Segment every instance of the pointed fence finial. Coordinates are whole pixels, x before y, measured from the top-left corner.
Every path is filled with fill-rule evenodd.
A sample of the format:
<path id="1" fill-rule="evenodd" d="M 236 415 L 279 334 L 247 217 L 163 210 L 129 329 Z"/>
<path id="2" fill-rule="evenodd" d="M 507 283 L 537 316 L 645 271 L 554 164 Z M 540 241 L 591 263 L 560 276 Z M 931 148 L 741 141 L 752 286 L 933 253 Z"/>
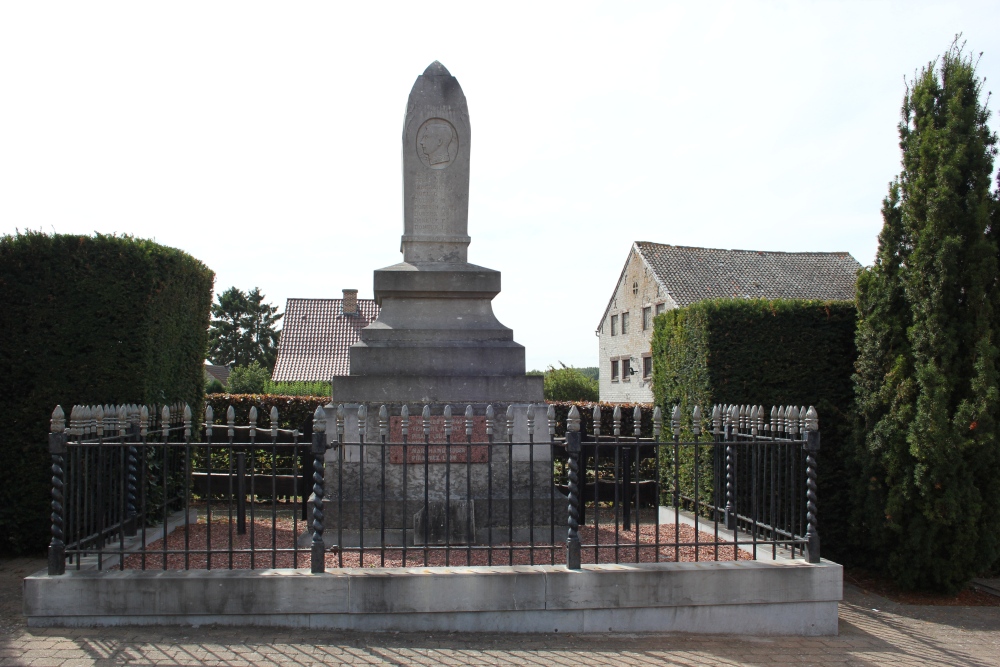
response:
<path id="1" fill-rule="evenodd" d="M 66 430 L 65 418 L 65 414 L 60 405 L 57 405 L 53 411 L 50 420 L 50 432 L 55 433 L 62 433 Z"/>
<path id="2" fill-rule="evenodd" d="M 336 412 L 336 430 L 338 439 L 344 435 L 346 414 L 345 409 L 343 404 L 338 404 Z"/>
<path id="3" fill-rule="evenodd" d="M 549 404 L 546 411 L 547 430 L 550 440 L 554 437 L 556 424 L 555 409 L 553 405 Z"/>
<path id="4" fill-rule="evenodd" d="M 653 413 L 653 435 L 655 440 L 659 441 L 662 433 L 662 412 L 659 406 L 655 406 Z"/>
<path id="5" fill-rule="evenodd" d="M 776 436 L 778 431 L 778 410 L 777 406 L 772 406 L 769 414 L 770 416 L 770 420 L 767 429 L 771 434 L 772 436 Z"/>
<path id="6" fill-rule="evenodd" d="M 641 430 L 642 416 L 642 411 L 639 405 L 635 405 L 633 412 L 633 434 L 636 438 L 640 437 Z"/>
<path id="7" fill-rule="evenodd" d="M 620 436 L 621 426 L 621 410 L 620 406 L 615 406 L 613 412 L 613 436 Z"/>
<path id="8" fill-rule="evenodd" d="M 601 432 L 602 410 L 600 404 L 595 404 L 592 410 L 593 430 L 595 436 L 599 436 Z"/>
<path id="9" fill-rule="evenodd" d="M 452 430 L 453 418 L 452 408 L 450 404 L 446 404 L 443 411 L 444 423 L 444 428 L 445 436 L 449 438 L 452 434 Z"/>
<path id="10" fill-rule="evenodd" d="M 228 436 L 231 438 L 235 436 L 235 409 L 231 404 L 227 409 L 226 417 L 227 415 Z"/>
<path id="11" fill-rule="evenodd" d="M 279 422 L 279 414 L 276 406 L 272 406 L 269 412 L 269 418 L 271 435 L 272 439 L 276 439 L 278 434 Z"/>
<path id="12" fill-rule="evenodd" d="M 430 419 L 431 413 L 429 405 L 424 404 L 422 411 L 422 417 L 423 433 L 425 437 L 429 436 L 430 430 Z"/>
<path id="13" fill-rule="evenodd" d="M 214 419 L 214 410 L 211 404 L 206 403 L 205 410 L 205 420 L 206 436 L 210 438 L 212 434 L 212 430 Z"/>
<path id="14" fill-rule="evenodd" d="M 680 405 L 676 404 L 673 409 L 671 419 L 671 428 L 672 434 L 676 437 L 680 437 L 681 412 Z"/>
<path id="15" fill-rule="evenodd" d="M 719 405 L 715 404 L 712 409 L 712 425 L 714 434 L 718 434 L 721 432 L 722 420 L 721 410 Z"/>
<path id="16" fill-rule="evenodd" d="M 189 405 L 185 404 L 182 412 L 183 420 L 184 436 L 186 440 L 191 438 L 192 430 L 192 412 Z"/>
<path id="17" fill-rule="evenodd" d="M 473 432 L 474 422 L 474 413 L 473 409 L 471 405 L 467 405 L 464 413 L 465 419 L 465 430 L 467 438 L 471 437 Z"/>
<path id="18" fill-rule="evenodd" d="M 104 421 L 104 411 L 102 406 L 98 405 L 95 410 L 94 414 L 94 418 L 97 436 L 102 437 L 103 436 L 104 426 L 103 419 Z"/>
<path id="19" fill-rule="evenodd" d="M 806 413 L 805 422 L 805 431 L 818 431 L 819 429 L 818 414 L 816 410 L 813 406 L 810 405 Z"/>
<path id="20" fill-rule="evenodd" d="M 127 427 L 127 414 L 126 407 L 124 404 L 120 404 L 114 407 L 117 419 L 117 429 L 119 433 L 119 436 L 123 437 L 126 435 Z"/>
<path id="21" fill-rule="evenodd" d="M 527 428 L 527 432 L 530 437 L 535 435 L 535 408 L 534 404 L 529 404 L 526 411 Z"/>
<path id="22" fill-rule="evenodd" d="M 488 437 L 494 435 L 495 415 L 494 407 L 490 404 L 488 404 L 486 410 L 486 429 Z"/>
<path id="23" fill-rule="evenodd" d="M 702 414 L 700 408 L 700 406 L 696 405 L 693 410 L 692 415 L 692 431 L 693 435 L 698 436 L 701 434 L 702 426 Z"/>
<path id="24" fill-rule="evenodd" d="M 313 422 L 312 429 L 314 433 L 325 433 L 326 429 L 326 413 L 322 406 L 317 406 L 313 414 Z"/>
<path id="25" fill-rule="evenodd" d="M 380 437 L 387 437 L 389 423 L 388 410 L 386 405 L 382 404 L 379 409 L 378 413 L 379 425 L 379 431 Z"/>
<path id="26" fill-rule="evenodd" d="M 401 422 L 401 433 L 404 437 L 408 436 L 409 424 L 409 407 L 405 404 L 402 405 L 400 410 Z"/>
<path id="27" fill-rule="evenodd" d="M 506 412 L 506 435 L 508 439 L 512 440 L 514 432 L 514 428 L 515 416 L 514 409 L 512 405 L 508 405 Z"/>
<path id="28" fill-rule="evenodd" d="M 751 435 L 755 436 L 759 435 L 757 424 L 758 418 L 758 407 L 754 405 L 750 407 L 749 418 L 748 416 Z"/>
<path id="29" fill-rule="evenodd" d="M 149 411 L 146 405 L 140 407 L 139 420 L 140 436 L 144 438 L 148 434 L 149 416 Z"/>
<path id="30" fill-rule="evenodd" d="M 567 422 L 567 431 L 580 432 L 580 414 L 576 405 L 572 405 L 568 413 Z"/>
<path id="31" fill-rule="evenodd" d="M 786 419 L 787 421 L 789 434 L 793 436 L 798 434 L 799 426 L 798 408 L 793 405 L 788 407 L 786 414 Z"/>

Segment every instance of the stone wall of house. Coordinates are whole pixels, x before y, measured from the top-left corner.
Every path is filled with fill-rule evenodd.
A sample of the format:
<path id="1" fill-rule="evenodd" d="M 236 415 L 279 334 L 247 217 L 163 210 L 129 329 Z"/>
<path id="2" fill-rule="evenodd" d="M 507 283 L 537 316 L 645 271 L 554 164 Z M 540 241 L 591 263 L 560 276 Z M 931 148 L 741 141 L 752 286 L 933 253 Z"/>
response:
<path id="1" fill-rule="evenodd" d="M 652 331 L 652 320 L 659 306 L 663 309 L 676 308 L 675 304 L 656 280 L 653 273 L 633 247 L 629 255 L 624 272 L 617 286 L 599 331 L 600 400 L 606 402 L 630 402 L 651 403 L 653 399 L 651 373 L 644 377 L 644 371 L 649 372 L 651 362 L 643 362 L 649 356 Z M 623 374 L 623 364 L 626 360 L 636 374 Z M 649 308 L 647 325 L 644 330 L 643 308 Z M 613 361 L 618 361 L 618 378 L 613 378 Z M 627 331 L 622 334 L 622 320 L 627 313 Z M 612 335 L 612 317 L 616 318 L 615 335 Z"/>

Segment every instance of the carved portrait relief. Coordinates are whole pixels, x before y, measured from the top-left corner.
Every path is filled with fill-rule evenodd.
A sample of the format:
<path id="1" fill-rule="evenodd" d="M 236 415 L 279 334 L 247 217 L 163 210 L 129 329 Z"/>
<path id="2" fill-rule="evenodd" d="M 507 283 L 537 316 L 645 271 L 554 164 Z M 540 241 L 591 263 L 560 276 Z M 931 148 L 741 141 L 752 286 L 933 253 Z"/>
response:
<path id="1" fill-rule="evenodd" d="M 443 169 L 447 167 L 456 159 L 459 147 L 458 134 L 452 124 L 446 120 L 438 118 L 433 118 L 424 122 L 419 129 L 416 136 L 417 143 L 416 148 L 418 156 L 425 165 L 432 169 Z"/>

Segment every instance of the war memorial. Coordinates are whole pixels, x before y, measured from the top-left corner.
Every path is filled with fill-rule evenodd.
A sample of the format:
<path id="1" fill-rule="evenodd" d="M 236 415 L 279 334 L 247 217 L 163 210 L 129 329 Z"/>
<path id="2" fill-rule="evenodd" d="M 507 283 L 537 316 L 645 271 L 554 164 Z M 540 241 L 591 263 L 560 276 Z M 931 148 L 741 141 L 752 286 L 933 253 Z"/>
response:
<path id="1" fill-rule="evenodd" d="M 237 419 L 234 408 L 195 416 L 189 406 L 74 405 L 67 414 L 58 405 L 51 414 L 52 506 L 48 569 L 25 579 L 24 610 L 30 626 L 149 625 L 251 625 L 374 631 L 531 632 L 665 632 L 836 635 L 843 569 L 820 556 L 817 487 L 820 419 L 813 407 L 732 405 L 647 410 L 635 406 L 628 429 L 620 407 L 603 427 L 601 407 L 595 405 L 589 426 L 577 405 L 569 409 L 557 436 L 555 407 L 543 401 L 541 377 L 526 377 L 524 349 L 493 314 L 491 300 L 501 291 L 500 272 L 468 263 L 471 127 L 466 99 L 456 78 L 435 61 L 415 80 L 403 123 L 403 262 L 374 271 L 374 292 L 382 310 L 350 350 L 350 375 L 333 379 L 330 404 L 317 408 L 307 431 L 281 427 L 278 405 Z"/>

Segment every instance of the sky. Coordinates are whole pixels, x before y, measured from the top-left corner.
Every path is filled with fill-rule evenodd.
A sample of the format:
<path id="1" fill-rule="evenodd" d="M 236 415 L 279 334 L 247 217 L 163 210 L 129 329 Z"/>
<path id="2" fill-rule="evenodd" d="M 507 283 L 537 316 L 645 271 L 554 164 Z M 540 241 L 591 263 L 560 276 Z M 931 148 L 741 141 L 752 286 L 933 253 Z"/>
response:
<path id="1" fill-rule="evenodd" d="M 468 100 L 472 130 L 469 262 L 501 271 L 503 291 L 493 301 L 494 312 L 526 348 L 527 368 L 597 365 L 597 327 L 634 241 L 773 251 L 848 251 L 865 266 L 873 262 L 881 223 L 880 204 L 900 163 L 897 128 L 906 79 L 946 50 L 958 32 L 976 55 L 988 91 L 1000 77 L 1000 3 L 994 2 L 444 2 L 425 3 L 251 2 L 22 2 L 0 2 L 0 231 L 127 234 L 183 249 L 216 272 L 216 290 L 259 287 L 281 310 L 289 297 L 336 298 L 348 287 L 371 299 L 373 270 L 398 263 L 402 230 L 401 133 L 405 101 L 417 75 L 438 59 L 459 79 Z"/>

